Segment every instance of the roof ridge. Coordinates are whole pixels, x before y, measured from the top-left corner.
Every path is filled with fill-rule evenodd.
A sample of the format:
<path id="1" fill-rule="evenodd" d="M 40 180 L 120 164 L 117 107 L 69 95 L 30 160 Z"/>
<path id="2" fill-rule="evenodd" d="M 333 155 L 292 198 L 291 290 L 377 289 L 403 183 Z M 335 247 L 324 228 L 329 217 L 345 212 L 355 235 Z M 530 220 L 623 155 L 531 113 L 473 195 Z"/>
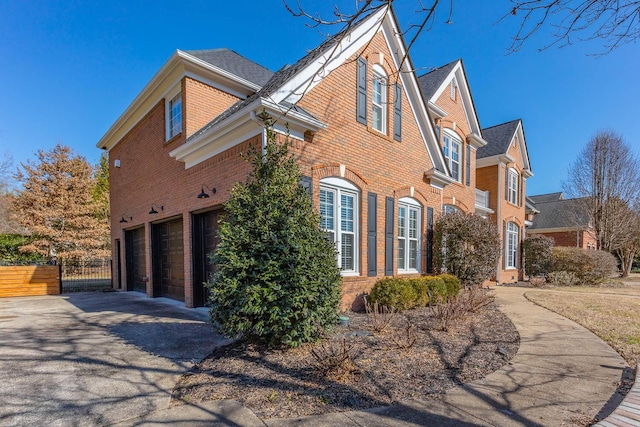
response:
<path id="1" fill-rule="evenodd" d="M 462 62 L 462 58 L 458 58 L 443 65 L 434 68 L 429 71 L 417 76 L 417 78 L 420 78 L 434 72 L 436 72 L 455 63 L 460 62 Z"/>
<path id="2" fill-rule="evenodd" d="M 503 126 L 514 122 L 521 121 L 523 120 L 521 118 L 517 118 L 506 122 L 494 125 L 484 128 L 482 128 L 482 130 L 486 130 L 501 126 Z"/>

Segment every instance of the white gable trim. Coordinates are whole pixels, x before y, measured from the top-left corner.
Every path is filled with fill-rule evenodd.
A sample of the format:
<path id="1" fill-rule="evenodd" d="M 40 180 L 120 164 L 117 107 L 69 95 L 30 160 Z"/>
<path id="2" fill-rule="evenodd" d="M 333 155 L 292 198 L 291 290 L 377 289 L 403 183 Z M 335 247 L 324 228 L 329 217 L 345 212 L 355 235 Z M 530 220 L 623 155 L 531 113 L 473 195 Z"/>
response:
<path id="1" fill-rule="evenodd" d="M 146 85 L 143 89 L 97 143 L 98 148 L 110 150 L 144 117 L 186 76 L 236 96 L 242 100 L 258 90 L 258 86 L 177 49 L 168 60 Z"/>
<path id="2" fill-rule="evenodd" d="M 448 91 L 450 87 L 451 81 L 455 81 L 457 87 L 460 94 L 466 119 L 469 124 L 471 130 L 471 134 L 481 135 L 481 130 L 474 107 L 467 78 L 462 65 L 462 61 L 458 60 L 456 64 L 429 101 L 435 103 L 445 90 Z"/>

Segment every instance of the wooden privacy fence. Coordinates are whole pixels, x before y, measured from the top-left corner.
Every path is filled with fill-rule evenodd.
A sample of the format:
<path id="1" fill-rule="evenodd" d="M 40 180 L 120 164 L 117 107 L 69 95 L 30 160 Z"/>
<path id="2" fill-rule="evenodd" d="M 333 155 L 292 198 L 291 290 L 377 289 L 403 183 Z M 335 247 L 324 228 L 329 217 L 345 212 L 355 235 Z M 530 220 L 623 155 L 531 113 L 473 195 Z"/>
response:
<path id="1" fill-rule="evenodd" d="M 14 297 L 25 296 L 48 295 L 55 295 L 60 294 L 61 283 L 60 278 L 60 267 L 57 265 L 37 265 L 33 266 L 0 266 L 0 297 Z"/>

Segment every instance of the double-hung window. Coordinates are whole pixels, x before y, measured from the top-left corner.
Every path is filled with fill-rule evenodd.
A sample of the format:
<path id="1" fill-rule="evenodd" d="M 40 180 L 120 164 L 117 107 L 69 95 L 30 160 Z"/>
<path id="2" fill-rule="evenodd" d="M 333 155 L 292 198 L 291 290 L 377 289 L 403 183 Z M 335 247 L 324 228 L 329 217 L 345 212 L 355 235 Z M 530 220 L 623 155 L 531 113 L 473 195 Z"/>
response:
<path id="1" fill-rule="evenodd" d="M 512 222 L 507 222 L 507 234 L 506 239 L 507 243 L 506 248 L 506 268 L 517 268 L 518 258 L 518 225 Z"/>
<path id="2" fill-rule="evenodd" d="M 386 126 L 387 118 L 386 120 L 387 98 L 387 82 L 386 75 L 381 67 L 376 64 L 373 69 L 373 82 L 372 86 L 373 90 L 372 97 L 372 128 L 380 132 L 386 133 Z"/>
<path id="3" fill-rule="evenodd" d="M 179 92 L 169 99 L 166 104 L 166 137 L 167 141 L 182 132 L 182 102 L 181 93 Z"/>
<path id="4" fill-rule="evenodd" d="M 453 177 L 456 181 L 460 182 L 461 172 L 460 162 L 461 160 L 461 148 L 462 144 L 461 141 L 448 132 L 443 132 L 443 153 Z"/>
<path id="5" fill-rule="evenodd" d="M 518 204 L 518 182 L 519 178 L 518 173 L 515 169 L 508 169 L 508 201 L 514 204 Z"/>
<path id="6" fill-rule="evenodd" d="M 358 259 L 359 214 L 358 210 L 359 202 L 359 190 L 349 182 L 338 178 L 326 178 L 321 181 L 320 188 L 320 205 L 321 227 L 324 231 L 328 240 L 336 244 L 338 252 L 338 265 L 344 274 L 358 274 Z"/>
<path id="7" fill-rule="evenodd" d="M 420 268 L 419 257 L 420 249 L 420 229 L 421 207 L 419 203 L 413 199 L 409 198 L 403 198 L 399 200 L 398 207 L 398 272 L 419 272 Z"/>

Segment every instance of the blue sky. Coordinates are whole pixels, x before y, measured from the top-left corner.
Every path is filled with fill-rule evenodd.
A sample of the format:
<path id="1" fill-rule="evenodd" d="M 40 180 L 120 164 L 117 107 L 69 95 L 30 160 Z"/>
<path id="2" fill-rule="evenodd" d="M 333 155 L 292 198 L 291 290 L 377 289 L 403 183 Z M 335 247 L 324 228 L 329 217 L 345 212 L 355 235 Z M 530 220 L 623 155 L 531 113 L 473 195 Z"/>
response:
<path id="1" fill-rule="evenodd" d="M 10 152 L 16 165 L 33 158 L 36 149 L 50 149 L 58 142 L 68 145 L 94 163 L 100 154 L 95 144 L 176 49 L 186 50 L 227 47 L 275 71 L 285 64 L 294 62 L 323 40 L 323 34 L 306 26 L 302 19 L 292 17 L 278 0 L 245 0 L 241 2 L 195 1 L 86 1 L 0 0 L 0 152 Z M 636 153 L 640 153 L 640 86 L 638 79 L 640 64 L 640 44 L 631 44 L 600 58 L 586 55 L 602 51 L 600 42 L 577 43 L 568 47 L 537 52 L 548 40 L 548 30 L 531 39 L 519 53 L 505 55 L 519 20 L 517 16 L 496 23 L 511 6 L 507 0 L 455 0 L 451 25 L 444 24 L 447 10 L 441 10 L 432 29 L 424 34 L 410 52 L 414 65 L 422 73 L 458 58 L 463 58 L 481 125 L 487 127 L 522 117 L 534 176 L 528 182 L 528 195 L 559 191 L 569 165 L 593 133 L 602 128 L 612 128 L 620 132 Z M 416 0 L 397 0 L 394 5 L 403 28 L 415 18 Z M 354 1 L 335 0 L 345 9 L 353 8 Z M 319 7 L 307 0 L 310 10 Z"/>

